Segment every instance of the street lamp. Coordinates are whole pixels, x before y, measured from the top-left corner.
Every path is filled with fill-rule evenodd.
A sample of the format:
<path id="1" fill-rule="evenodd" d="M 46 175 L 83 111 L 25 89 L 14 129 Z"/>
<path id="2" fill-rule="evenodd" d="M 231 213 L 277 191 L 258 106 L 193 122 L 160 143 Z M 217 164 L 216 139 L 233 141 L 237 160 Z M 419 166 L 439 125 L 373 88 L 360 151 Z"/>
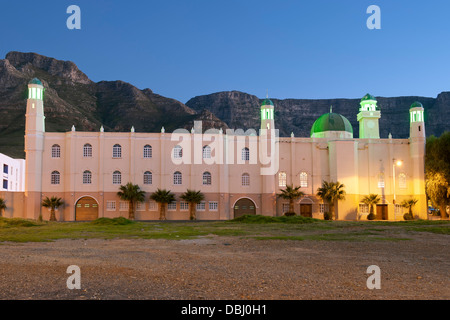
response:
<path id="1" fill-rule="evenodd" d="M 396 176 L 396 170 L 395 170 L 398 165 L 398 167 L 402 166 L 403 162 L 404 161 L 400 160 L 393 159 L 393 202 L 395 206 L 396 198 L 396 194 L 395 192 L 396 188 L 396 184 L 395 180 Z"/>

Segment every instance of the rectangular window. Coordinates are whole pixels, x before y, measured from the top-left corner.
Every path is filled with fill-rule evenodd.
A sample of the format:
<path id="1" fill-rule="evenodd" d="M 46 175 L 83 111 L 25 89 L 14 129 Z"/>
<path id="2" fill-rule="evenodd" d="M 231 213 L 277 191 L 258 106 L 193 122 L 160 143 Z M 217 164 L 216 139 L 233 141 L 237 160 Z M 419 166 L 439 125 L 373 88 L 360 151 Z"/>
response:
<path id="1" fill-rule="evenodd" d="M 177 209 L 177 204 L 176 202 L 172 202 L 168 204 L 168 211 L 176 211 Z"/>
<path id="2" fill-rule="evenodd" d="M 3 189 L 7 190 L 8 188 L 8 180 L 3 180 Z"/>
<path id="3" fill-rule="evenodd" d="M 106 205 L 107 211 L 116 211 L 116 201 L 107 201 Z"/>
<path id="4" fill-rule="evenodd" d="M 366 204 L 359 204 L 359 213 L 364 214 L 368 214 L 369 212 L 369 206 Z"/>
<path id="5" fill-rule="evenodd" d="M 286 187 L 287 183 L 287 176 L 286 172 L 280 172 L 279 175 L 279 187 Z"/>
<path id="6" fill-rule="evenodd" d="M 319 209 L 320 213 L 330 212 L 329 211 L 329 205 L 327 204 L 319 204 Z"/>
<path id="7" fill-rule="evenodd" d="M 129 209 L 129 202 L 121 201 L 119 205 L 120 212 L 121 211 L 128 211 Z"/>
<path id="8" fill-rule="evenodd" d="M 218 211 L 218 202 L 216 201 L 210 201 L 209 204 L 209 211 Z"/>
<path id="9" fill-rule="evenodd" d="M 197 204 L 197 211 L 205 211 L 206 207 L 206 203 L 207 202 L 203 201 Z"/>
<path id="10" fill-rule="evenodd" d="M 189 203 L 185 201 L 181 201 L 180 204 L 180 210 L 183 211 L 188 211 L 189 209 Z"/>
<path id="11" fill-rule="evenodd" d="M 282 212 L 284 213 L 289 212 L 289 203 L 283 203 L 282 206 Z"/>
<path id="12" fill-rule="evenodd" d="M 395 215 L 400 215 L 404 212 L 402 211 L 403 209 L 402 205 L 398 204 L 395 204 L 395 206 L 394 211 Z"/>
<path id="13" fill-rule="evenodd" d="M 157 209 L 157 203 L 155 201 L 151 200 L 150 202 L 149 200 L 149 211 L 156 211 Z"/>
<path id="14" fill-rule="evenodd" d="M 8 174 L 8 166 L 9 165 L 5 164 L 3 166 L 3 173 Z"/>
<path id="15" fill-rule="evenodd" d="M 139 211 L 145 211 L 145 203 L 141 202 L 137 202 L 136 205 L 136 210 Z"/>

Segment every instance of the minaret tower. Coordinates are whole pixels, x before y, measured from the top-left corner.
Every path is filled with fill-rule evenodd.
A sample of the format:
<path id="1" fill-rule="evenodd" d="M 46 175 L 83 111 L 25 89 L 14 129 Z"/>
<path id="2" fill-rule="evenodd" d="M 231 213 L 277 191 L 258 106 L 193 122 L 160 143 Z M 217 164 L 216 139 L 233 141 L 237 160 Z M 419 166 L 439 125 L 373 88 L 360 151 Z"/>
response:
<path id="1" fill-rule="evenodd" d="M 42 176 L 42 167 L 44 144 L 45 118 L 43 108 L 43 100 L 44 88 L 41 81 L 35 77 L 28 85 L 28 94 L 25 131 L 25 145 L 26 161 L 25 176 L 26 218 L 33 219 L 38 219 L 41 210 Z"/>
<path id="2" fill-rule="evenodd" d="M 419 201 L 414 208 L 415 213 L 419 214 L 419 218 L 423 219 L 427 219 L 426 213 L 427 211 L 427 203 L 425 189 L 425 154 L 426 136 L 425 131 L 424 108 L 420 102 L 414 102 L 410 108 L 410 156 L 412 160 L 412 174 L 413 192 L 412 197 Z"/>
<path id="3" fill-rule="evenodd" d="M 261 106 L 261 129 L 275 129 L 274 118 L 274 105 L 272 101 L 267 97 L 263 102 Z"/>
<path id="4" fill-rule="evenodd" d="M 370 94 L 366 94 L 362 99 L 360 103 L 360 111 L 357 116 L 357 120 L 359 121 L 359 139 L 380 139 L 379 128 L 379 120 L 381 116 L 381 112 L 377 108 L 377 102 L 375 98 Z"/>

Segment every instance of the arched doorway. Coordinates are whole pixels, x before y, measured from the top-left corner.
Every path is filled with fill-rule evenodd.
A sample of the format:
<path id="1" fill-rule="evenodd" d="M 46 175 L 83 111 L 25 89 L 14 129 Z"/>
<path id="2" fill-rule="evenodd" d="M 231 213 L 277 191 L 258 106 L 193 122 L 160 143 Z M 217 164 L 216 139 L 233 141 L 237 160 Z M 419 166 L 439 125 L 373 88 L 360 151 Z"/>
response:
<path id="1" fill-rule="evenodd" d="M 86 196 L 79 199 L 76 204 L 75 219 L 77 221 L 92 221 L 98 219 L 98 204 L 96 200 L 91 197 Z"/>
<path id="2" fill-rule="evenodd" d="M 234 218 L 240 217 L 244 215 L 256 215 L 256 207 L 253 201 L 247 198 L 242 198 L 235 203 L 234 208 Z"/>

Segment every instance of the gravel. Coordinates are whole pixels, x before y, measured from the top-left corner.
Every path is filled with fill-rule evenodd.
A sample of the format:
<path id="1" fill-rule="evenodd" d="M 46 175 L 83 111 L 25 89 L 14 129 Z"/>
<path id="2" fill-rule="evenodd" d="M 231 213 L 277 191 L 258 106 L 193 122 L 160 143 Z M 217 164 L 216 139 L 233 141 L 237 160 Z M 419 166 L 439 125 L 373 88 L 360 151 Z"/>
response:
<path id="1" fill-rule="evenodd" d="M 61 240 L 45 243 L 0 243 L 0 299 L 5 300 L 160 300 L 293 300 L 354 299 L 363 300 L 450 299 L 449 260 L 450 236 L 427 233 L 416 233 L 407 241 L 358 241 L 293 241 L 242 239 L 238 237 L 208 237 L 191 240 L 174 241 L 170 240 L 119 239 L 113 240 Z M 67 268 L 72 265 L 80 266 L 81 273 L 81 289 L 69 290 L 66 285 L 68 277 Z M 381 289 L 367 289 L 368 276 L 367 268 L 372 265 L 380 266 L 381 273 Z"/>

